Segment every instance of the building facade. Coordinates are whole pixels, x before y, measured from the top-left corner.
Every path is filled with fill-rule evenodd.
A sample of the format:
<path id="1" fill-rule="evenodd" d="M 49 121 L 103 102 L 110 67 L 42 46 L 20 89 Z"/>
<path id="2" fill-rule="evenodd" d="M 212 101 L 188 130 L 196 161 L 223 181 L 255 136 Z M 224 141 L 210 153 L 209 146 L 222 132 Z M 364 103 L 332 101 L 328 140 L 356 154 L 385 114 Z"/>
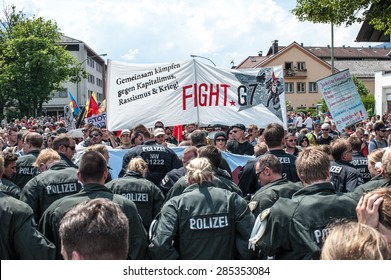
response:
<path id="1" fill-rule="evenodd" d="M 316 81 L 331 75 L 331 47 L 307 47 L 294 42 L 288 46 L 278 46 L 278 42 L 276 39 L 265 56 L 260 53 L 256 56 L 250 56 L 234 68 L 238 69 L 268 67 L 282 65 L 284 70 L 284 78 L 286 99 L 291 105 L 293 109 L 306 108 L 314 108 L 321 102 L 322 96 L 317 87 Z M 387 69 L 391 64 L 391 48 L 387 47 L 379 48 L 354 48 L 342 46 L 344 47 L 334 47 L 334 72 L 336 72 L 348 69 L 350 73 L 362 81 L 371 93 L 375 94 L 375 72 L 380 70 Z"/>
<path id="2" fill-rule="evenodd" d="M 76 100 L 80 107 L 84 107 L 93 92 L 96 92 L 97 101 L 100 102 L 106 98 L 106 65 L 105 60 L 101 57 L 107 54 L 102 55 L 98 54 L 91 48 L 87 44 L 82 41 L 65 36 L 62 36 L 62 43 L 70 53 L 74 56 L 81 66 L 88 74 L 87 78 L 75 83 L 69 81 L 64 83 L 62 91 L 54 92 L 53 98 L 48 102 L 43 104 L 43 109 L 45 114 L 52 115 L 63 114 L 64 108 L 65 105 L 69 105 L 70 99 L 68 92 L 71 92 L 73 96 Z"/>

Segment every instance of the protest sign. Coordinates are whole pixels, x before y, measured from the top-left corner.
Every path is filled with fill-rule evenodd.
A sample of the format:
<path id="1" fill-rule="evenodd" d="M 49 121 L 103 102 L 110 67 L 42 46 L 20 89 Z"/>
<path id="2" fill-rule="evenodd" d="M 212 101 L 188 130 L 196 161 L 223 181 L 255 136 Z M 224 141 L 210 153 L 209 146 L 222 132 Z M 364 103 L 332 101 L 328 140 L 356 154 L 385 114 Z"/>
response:
<path id="1" fill-rule="evenodd" d="M 318 87 L 323 96 L 335 123 L 338 129 L 341 131 L 346 127 L 362 121 L 368 118 L 366 110 L 362 102 L 355 85 L 348 70 L 346 70 L 317 81 Z"/>
<path id="2" fill-rule="evenodd" d="M 75 124 L 72 111 L 70 106 L 69 105 L 65 105 L 67 106 L 64 106 L 64 118 L 66 123 L 66 127 L 68 131 L 74 129 L 75 129 Z"/>
<path id="3" fill-rule="evenodd" d="M 156 121 L 161 121 L 167 126 L 190 123 L 231 125 L 239 122 L 245 125 L 254 124 L 263 127 L 270 123 L 276 122 L 286 126 L 286 115 L 285 98 L 282 66 L 244 70 L 226 69 L 220 68 L 194 60 L 176 63 L 145 65 L 129 64 L 108 60 L 107 126 L 110 131 L 128 129 L 140 123 L 152 128 Z"/>
<path id="4" fill-rule="evenodd" d="M 98 115 L 95 115 L 88 118 L 85 118 L 85 122 L 88 124 L 89 123 L 93 124 L 94 126 L 100 128 L 104 126 L 106 126 L 106 113 L 104 112 Z"/>

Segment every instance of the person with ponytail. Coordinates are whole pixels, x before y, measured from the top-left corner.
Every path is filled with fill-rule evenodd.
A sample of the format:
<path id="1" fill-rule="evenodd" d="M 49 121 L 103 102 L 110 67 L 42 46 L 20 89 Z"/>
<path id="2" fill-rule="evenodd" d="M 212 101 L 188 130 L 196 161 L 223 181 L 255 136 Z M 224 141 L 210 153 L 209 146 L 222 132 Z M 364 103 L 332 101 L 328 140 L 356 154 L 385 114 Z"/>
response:
<path id="1" fill-rule="evenodd" d="M 254 253 L 247 248 L 249 239 L 254 221 L 254 215 L 250 212 L 245 200 L 239 195 L 226 189 L 215 187 L 213 181 L 212 165 L 207 158 L 200 157 L 194 159 L 186 166 L 189 185 L 181 195 L 173 197 L 164 204 L 155 230 L 150 229 L 151 241 L 149 248 L 149 253 L 152 259 L 183 259 L 206 260 L 242 259 L 254 259 Z"/>

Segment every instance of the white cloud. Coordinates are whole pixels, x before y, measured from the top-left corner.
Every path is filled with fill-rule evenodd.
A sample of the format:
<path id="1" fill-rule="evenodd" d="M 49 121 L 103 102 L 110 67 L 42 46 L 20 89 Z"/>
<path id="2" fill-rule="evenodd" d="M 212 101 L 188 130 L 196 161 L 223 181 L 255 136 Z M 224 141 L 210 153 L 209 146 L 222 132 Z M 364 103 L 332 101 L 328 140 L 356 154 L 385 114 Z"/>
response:
<path id="1" fill-rule="evenodd" d="M 210 58 L 220 67 L 230 67 L 231 59 L 237 64 L 250 55 L 256 55 L 258 51 L 267 52 L 273 40 L 277 39 L 281 45 L 289 45 L 294 41 L 309 46 L 325 46 L 331 44 L 330 25 L 314 24 L 306 22 L 299 22 L 289 11 L 294 8 L 296 1 L 288 0 L 253 0 L 241 1 L 229 0 L 189 1 L 165 0 L 118 0 L 114 1 L 92 0 L 5 0 L 11 2 L 28 14 L 33 14 L 55 20 L 63 32 L 68 36 L 84 41 L 98 53 L 108 53 L 107 59 L 118 60 L 128 59 L 135 63 L 156 63 L 189 60 L 192 53 Z M 335 45 L 364 45 L 353 42 L 361 25 L 357 24 L 348 28 L 343 27 L 335 28 Z"/>
<path id="2" fill-rule="evenodd" d="M 133 50 L 131 48 L 128 52 L 128 53 L 125 54 L 120 57 L 126 60 L 134 60 L 139 52 L 139 50 L 137 49 Z"/>

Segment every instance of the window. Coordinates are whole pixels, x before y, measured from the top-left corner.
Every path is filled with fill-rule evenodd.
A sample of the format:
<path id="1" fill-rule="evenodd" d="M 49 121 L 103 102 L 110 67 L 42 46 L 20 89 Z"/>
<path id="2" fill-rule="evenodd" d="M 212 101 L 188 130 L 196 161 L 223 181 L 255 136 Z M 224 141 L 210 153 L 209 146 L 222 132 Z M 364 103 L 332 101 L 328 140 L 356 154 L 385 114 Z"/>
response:
<path id="1" fill-rule="evenodd" d="M 318 92 L 317 83 L 315 82 L 309 82 L 309 92 L 316 93 L 314 92 Z"/>
<path id="2" fill-rule="evenodd" d="M 285 70 L 292 69 L 293 69 L 293 62 L 285 62 Z"/>
<path id="3" fill-rule="evenodd" d="M 298 70 L 306 70 L 305 62 L 297 62 L 297 66 Z"/>
<path id="4" fill-rule="evenodd" d="M 62 89 L 56 92 L 54 92 L 53 97 L 56 98 L 68 98 L 68 90 L 64 88 L 65 89 Z"/>
<path id="5" fill-rule="evenodd" d="M 96 65 L 96 70 L 100 73 L 102 73 L 102 65 L 98 64 L 97 62 Z"/>
<path id="6" fill-rule="evenodd" d="M 102 87 L 103 85 L 103 83 L 101 79 L 97 78 L 96 77 L 96 82 L 97 86 Z"/>
<path id="7" fill-rule="evenodd" d="M 96 93 L 97 101 L 97 102 L 101 102 L 103 99 L 103 94 L 98 92 Z"/>
<path id="8" fill-rule="evenodd" d="M 291 82 L 287 82 L 289 83 L 285 83 L 285 93 L 294 93 L 294 84 Z"/>
<path id="9" fill-rule="evenodd" d="M 93 83 L 91 84 L 95 84 L 95 77 L 93 75 L 89 74 L 88 78 L 88 82 Z"/>
<path id="10" fill-rule="evenodd" d="M 306 91 L 306 86 L 305 82 L 297 82 L 297 92 L 300 93 L 305 93 Z"/>
<path id="11" fill-rule="evenodd" d="M 91 67 L 92 68 L 94 68 L 94 60 L 92 58 L 88 57 L 87 61 L 87 65 Z"/>

